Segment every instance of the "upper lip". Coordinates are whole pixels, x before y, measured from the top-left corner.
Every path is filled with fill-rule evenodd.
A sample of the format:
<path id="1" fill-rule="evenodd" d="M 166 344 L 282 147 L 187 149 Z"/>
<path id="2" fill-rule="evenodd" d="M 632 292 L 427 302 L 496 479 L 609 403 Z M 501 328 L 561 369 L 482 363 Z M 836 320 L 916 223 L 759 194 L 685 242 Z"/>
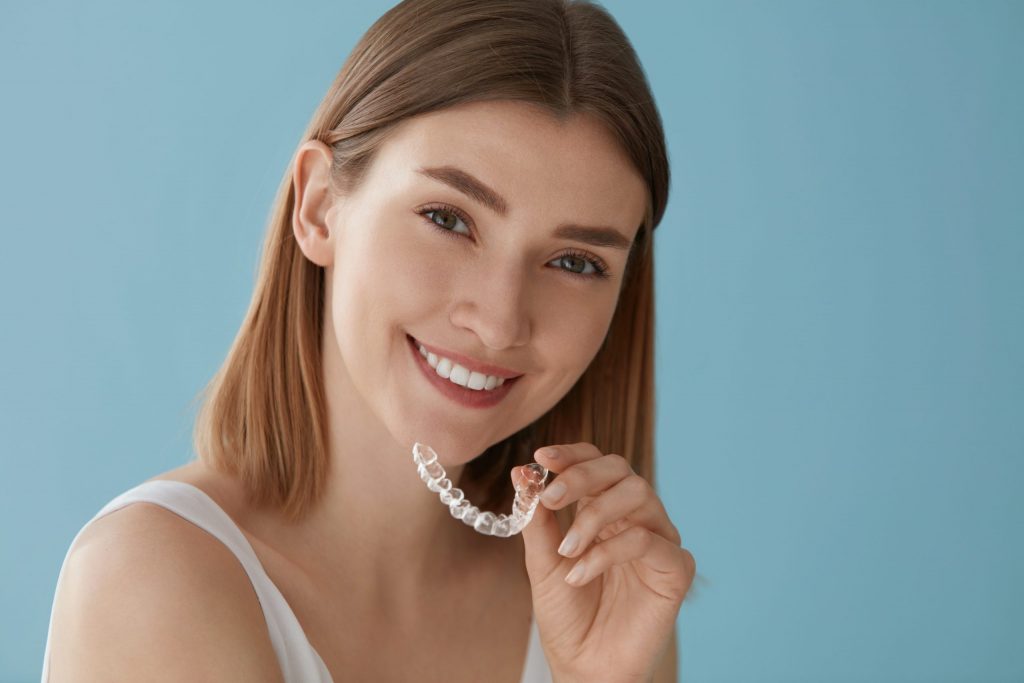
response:
<path id="1" fill-rule="evenodd" d="M 414 343 L 421 345 L 428 351 L 440 357 L 444 357 L 461 365 L 469 370 L 506 379 L 514 378 L 524 374 L 499 366 L 482 362 L 459 353 L 430 345 L 410 335 Z"/>

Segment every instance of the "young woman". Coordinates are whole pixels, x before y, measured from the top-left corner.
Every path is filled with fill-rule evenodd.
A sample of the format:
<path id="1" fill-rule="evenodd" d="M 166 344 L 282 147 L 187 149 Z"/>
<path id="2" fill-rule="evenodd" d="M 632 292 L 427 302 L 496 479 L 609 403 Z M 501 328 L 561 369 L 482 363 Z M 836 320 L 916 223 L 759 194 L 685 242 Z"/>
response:
<path id="1" fill-rule="evenodd" d="M 599 6 L 567 0 L 406 0 L 381 17 L 359 42 L 320 105 L 288 167 L 273 211 L 251 307 L 224 364 L 208 386 L 196 428 L 196 460 L 144 482 L 109 502 L 74 538 L 57 581 L 42 681 L 623 681 L 675 681 L 675 621 L 696 567 L 654 489 L 653 233 L 667 202 L 669 171 L 660 117 L 633 49 L 615 21 Z M 421 479 L 411 453 L 416 441 L 432 446 L 451 481 L 481 510 L 509 512 L 520 466 L 536 461 L 554 473 L 529 525 L 511 538 L 486 535 L 457 520 Z"/>

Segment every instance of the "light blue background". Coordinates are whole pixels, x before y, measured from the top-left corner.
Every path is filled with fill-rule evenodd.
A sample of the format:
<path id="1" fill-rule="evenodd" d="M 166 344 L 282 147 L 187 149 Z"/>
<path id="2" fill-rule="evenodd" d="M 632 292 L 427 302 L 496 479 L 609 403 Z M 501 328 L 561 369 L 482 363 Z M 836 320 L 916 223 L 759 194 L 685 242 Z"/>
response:
<path id="1" fill-rule="evenodd" d="M 650 77 L 667 129 L 674 175 L 669 207 L 657 236 L 659 489 L 702 573 L 679 614 L 682 681 L 1023 681 L 1024 353 L 1024 2 L 606 2 L 632 39 Z M 114 495 L 190 458 L 191 398 L 219 366 L 243 318 L 272 195 L 308 119 L 358 37 L 390 2 L 240 3 L 7 2 L 0 19 L 0 196 L 3 212 L 0 251 L 0 558 L 0 681 L 38 681 L 54 585 L 68 544 L 83 523 Z"/>

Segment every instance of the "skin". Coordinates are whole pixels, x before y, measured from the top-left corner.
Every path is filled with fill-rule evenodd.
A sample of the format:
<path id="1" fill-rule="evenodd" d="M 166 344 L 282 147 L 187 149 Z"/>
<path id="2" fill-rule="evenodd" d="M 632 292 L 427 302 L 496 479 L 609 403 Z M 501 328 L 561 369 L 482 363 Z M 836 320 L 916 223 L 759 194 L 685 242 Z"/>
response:
<path id="1" fill-rule="evenodd" d="M 433 445 L 456 486 L 467 461 L 537 418 L 564 396 L 593 359 L 606 333 L 618 299 L 627 252 L 554 236 L 559 223 L 611 226 L 632 241 L 643 214 L 646 188 L 614 140 L 597 121 L 579 116 L 560 123 L 542 110 L 518 102 L 487 102 L 455 107 L 405 121 L 385 143 L 360 190 L 342 197 L 329 190 L 330 150 L 315 140 L 301 145 L 294 168 L 294 238 L 306 257 L 325 268 L 326 294 L 322 347 L 331 470 L 325 495 L 309 517 L 293 525 L 272 510 L 249 507 L 241 483 L 196 461 L 153 478 L 190 482 L 210 495 L 237 523 L 336 680 L 406 680 L 437 674 L 449 681 L 520 680 L 531 612 L 555 681 L 675 681 L 674 650 L 658 665 L 696 568 L 653 490 L 619 457 L 582 442 L 540 449 L 534 454 L 568 489 L 559 500 L 544 499 L 523 533 L 508 539 L 485 536 L 454 520 L 418 477 L 409 452 L 414 440 Z M 269 680 L 278 674 L 258 602 L 237 559 L 213 536 L 159 506 L 138 504 L 96 522 L 83 536 L 55 602 L 52 674 L 109 681 L 112 665 L 130 679 L 193 678 L 227 666 L 223 679 Z M 452 402 L 422 375 L 406 342 L 406 332 L 430 344 L 524 373 L 501 403 L 489 409 L 472 409 Z M 505 215 L 414 169 L 445 164 L 464 168 L 500 193 L 508 204 Z M 553 510 L 576 504 L 579 550 L 559 556 L 562 534 Z M 569 248 L 602 262 L 608 278 L 580 277 L 594 267 L 565 254 Z M 465 214 L 466 223 L 445 214 L 418 215 L 444 201 Z M 563 578 L 580 557 L 587 568 L 580 585 L 571 585 Z M 448 671 L 437 671 L 437 662 L 456 663 Z M 181 658 L 182 637 L 194 643 Z M 401 657 L 393 657 L 395 641 L 403 644 Z M 127 588 L 139 603 L 120 599 Z"/>
<path id="2" fill-rule="evenodd" d="M 617 454 L 603 454 L 595 445 L 583 442 L 542 448 L 536 452 L 536 460 L 555 472 L 564 487 L 560 490 L 551 485 L 545 490 L 532 521 L 523 531 L 535 615 L 548 662 L 556 681 L 652 681 L 662 652 L 674 636 L 674 622 L 697 569 L 692 554 L 681 546 L 681 537 L 652 486 L 632 470 L 626 460 Z M 576 519 L 563 538 L 553 511 L 576 503 Z M 578 566 L 582 573 L 574 577 L 571 571 Z M 518 468 L 512 472 L 513 481 L 519 477 Z"/>
<path id="3" fill-rule="evenodd" d="M 348 613 L 374 614 L 396 626 L 432 623 L 439 591 L 457 591 L 459 576 L 524 561 L 533 593 L 533 609 L 556 680 L 608 680 L 609 667 L 618 667 L 619 680 L 648 680 L 692 576 L 692 560 L 652 489 L 639 486 L 619 456 L 605 456 L 588 444 L 567 445 L 559 461 L 539 459 L 571 487 L 560 505 L 589 500 L 595 512 L 576 520 L 586 548 L 599 531 L 619 524 L 639 529 L 591 550 L 589 584 L 575 589 L 562 580 L 572 562 L 555 553 L 562 538 L 552 512 L 540 505 L 530 526 L 518 539 L 487 537 L 456 521 L 417 476 L 410 449 L 416 440 L 432 446 L 456 487 L 466 462 L 547 412 L 567 393 L 600 349 L 618 300 L 628 251 L 552 236 L 561 222 L 613 227 L 632 242 L 644 214 L 646 186 L 610 133 L 595 119 L 578 115 L 562 123 L 540 108 L 520 102 L 494 101 L 460 105 L 406 120 L 382 146 L 361 185 L 349 195 L 336 194 L 329 183 L 331 151 L 319 141 L 308 141 L 299 148 L 294 165 L 294 237 L 304 256 L 325 269 L 326 293 L 323 353 L 332 473 L 323 502 L 301 526 L 285 528 L 270 519 L 260 521 L 261 533 L 318 585 L 361 586 L 357 595 L 346 594 Z M 423 377 L 408 346 L 407 336 L 524 374 L 501 403 L 486 409 L 464 407 L 448 399 Z M 446 184 L 416 172 L 419 167 L 444 165 L 462 168 L 502 195 L 508 207 L 504 215 Z M 599 266 L 607 269 L 607 278 L 585 277 Z M 457 208 L 468 221 L 437 205 Z"/>

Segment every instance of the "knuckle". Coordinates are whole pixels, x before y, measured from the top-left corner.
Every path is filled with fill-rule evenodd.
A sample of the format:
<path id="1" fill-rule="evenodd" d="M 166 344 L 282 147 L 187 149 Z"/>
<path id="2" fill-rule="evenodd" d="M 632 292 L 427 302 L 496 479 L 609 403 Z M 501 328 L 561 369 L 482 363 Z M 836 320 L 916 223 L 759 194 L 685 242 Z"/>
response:
<path id="1" fill-rule="evenodd" d="M 612 453 L 605 456 L 615 463 L 616 466 L 621 470 L 631 470 L 628 462 L 621 454 Z"/>
<path id="2" fill-rule="evenodd" d="M 625 481 L 625 485 L 631 493 L 642 495 L 646 495 L 650 487 L 647 481 L 638 475 L 635 474 L 628 477 Z"/>
<path id="3" fill-rule="evenodd" d="M 641 547 L 645 547 L 650 544 L 653 534 L 647 529 L 641 526 L 634 526 L 625 532 L 628 534 L 631 542 Z"/>
<path id="4" fill-rule="evenodd" d="M 654 533 L 644 527 L 636 526 L 625 532 L 630 534 L 629 539 L 629 545 L 633 547 L 633 552 L 637 557 L 642 556 L 647 553 L 653 541 Z"/>
<path id="5" fill-rule="evenodd" d="M 608 454 L 606 457 L 608 462 L 610 462 L 614 471 L 622 478 L 633 475 L 635 473 L 628 460 L 624 457 L 618 454 Z"/>
<path id="6" fill-rule="evenodd" d="M 602 517 L 604 513 L 604 505 L 598 497 L 590 502 L 576 513 L 576 522 L 588 530 L 595 525 Z"/>

